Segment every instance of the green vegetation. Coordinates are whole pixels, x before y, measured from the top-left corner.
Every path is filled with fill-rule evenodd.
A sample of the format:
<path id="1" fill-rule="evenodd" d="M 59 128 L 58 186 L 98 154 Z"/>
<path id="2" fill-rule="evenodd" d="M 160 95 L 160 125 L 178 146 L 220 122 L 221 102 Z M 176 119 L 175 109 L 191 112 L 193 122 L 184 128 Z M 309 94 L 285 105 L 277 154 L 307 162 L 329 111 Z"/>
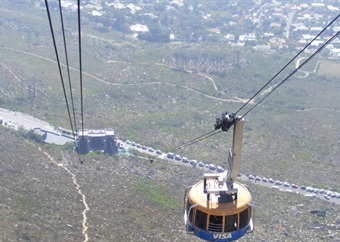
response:
<path id="1" fill-rule="evenodd" d="M 73 152 L 63 151 L 61 147 L 56 146 L 47 152 L 59 163 L 66 167 L 69 171 L 53 163 L 43 154 L 46 150 L 39 151 L 34 145 L 29 144 L 6 129 L 0 129 L 0 138 L 6 137 L 6 142 L 0 142 L 1 167 L 0 210 L 1 235 L 4 240 L 65 241 L 74 241 L 84 238 L 82 232 L 82 213 L 85 207 L 69 172 L 74 174 L 90 209 L 87 213 L 88 236 L 91 240 L 108 241 L 118 241 L 122 238 L 129 241 L 137 241 L 142 237 L 149 241 L 201 241 L 184 232 L 182 202 L 184 189 L 200 180 L 202 176 L 200 170 L 156 160 L 152 165 L 146 160 L 135 157 L 113 157 L 94 154 L 87 156 L 83 165 L 79 165 L 77 158 Z M 241 240 L 248 241 L 273 241 L 284 238 L 293 241 L 330 241 L 338 239 L 336 223 L 339 219 L 339 208 L 319 199 L 312 200 L 294 193 L 285 193 L 248 183 L 253 197 L 256 231 Z M 324 218 L 310 212 L 317 210 L 326 213 Z M 166 166 L 166 170 L 160 169 Z"/>
<path id="2" fill-rule="evenodd" d="M 130 40 L 119 32 L 98 32 L 85 18 L 82 30 L 85 128 L 114 128 L 116 135 L 166 152 L 176 146 L 212 130 L 215 119 L 224 111 L 235 112 L 243 103 L 234 101 L 241 99 L 247 100 L 289 61 L 292 56 L 285 53 L 262 53 L 247 48 L 233 49 L 219 43 L 202 44 L 174 43 L 154 44 Z M 32 240 L 37 241 L 77 241 L 82 237 L 80 221 L 84 207 L 68 172 L 48 159 L 36 146 L 40 147 L 75 174 L 89 204 L 88 220 L 90 237 L 92 241 L 137 241 L 142 237 L 149 241 L 195 241 L 183 232 L 182 202 L 184 189 L 201 179 L 200 171 L 155 160 L 153 164 L 139 156 L 125 157 L 115 157 L 94 153 L 86 157 L 84 165 L 79 165 L 71 144 L 63 147 L 24 142 L 21 136 L 15 136 L 8 130 L 0 128 L 1 183 L 0 210 L 0 227 L 4 241 Z M 299 72 L 289 80 L 246 116 L 244 144 L 241 172 L 270 177 L 295 183 L 340 191 L 338 170 L 339 160 L 339 101 L 340 86 L 337 78 L 339 62 L 318 58 L 303 69 L 308 75 Z M 44 9 L 35 9 L 33 16 L 30 9 L 14 3 L 20 8 L 1 9 L 0 62 L 0 106 L 29 114 L 58 126 L 70 128 L 51 39 Z M 313 201 L 301 196 L 251 186 L 257 215 L 256 226 L 258 231 L 244 241 L 273 241 L 277 240 L 298 241 L 331 241 L 334 227 L 339 220 L 339 209 L 334 205 L 318 200 Z M 179 155 L 220 165 L 225 163 L 227 149 L 230 145 L 230 133 L 224 133 L 177 151 Z M 77 37 L 72 35 L 74 31 L 73 23 L 67 23 L 68 46 L 77 119 L 80 120 L 80 105 Z M 282 80 L 296 67 L 291 66 L 266 89 L 267 91 Z M 308 211 L 318 209 L 327 211 L 327 219 L 318 219 Z M 185 28 L 194 19 L 188 18 L 182 24 Z M 253 105 L 250 104 L 238 114 L 244 114 Z M 315 74 L 313 65 L 319 61 L 320 65 Z M 57 32 L 58 43 L 61 44 L 61 34 Z M 74 16 L 66 15 L 67 20 L 74 20 Z M 255 98 L 255 103 L 264 97 L 260 95 Z M 114 27 L 125 28 L 122 22 Z M 20 15 L 13 14 L 14 9 L 20 11 Z M 19 201 L 15 205 L 7 198 Z M 162 9 L 161 5 L 155 4 L 155 8 Z M 66 68 L 62 67 L 65 80 Z M 27 137 L 36 138 L 31 132 Z M 62 53 L 60 58 L 64 64 L 64 58 Z M 32 229 L 33 224 L 40 229 Z M 220 16 L 227 19 L 233 16 Z"/>
<path id="3" fill-rule="evenodd" d="M 22 214 L 24 214 L 26 218 L 26 216 L 32 216 L 33 214 L 37 214 L 39 211 L 39 207 L 36 202 L 38 202 L 37 201 L 27 194 L 23 193 L 21 193 L 16 200 L 17 204 L 18 204 L 17 206 L 22 209 Z M 24 219 L 24 217 L 21 218 Z"/>
<path id="4" fill-rule="evenodd" d="M 138 194 L 139 192 L 144 198 L 145 199 L 149 199 L 153 202 L 161 206 L 163 206 L 169 208 L 177 208 L 178 204 L 176 200 L 167 192 L 167 187 L 160 187 L 157 183 L 157 181 L 153 181 L 150 179 L 145 178 L 141 177 L 142 178 L 137 179 L 135 186 L 138 190 Z"/>
<path id="5" fill-rule="evenodd" d="M 166 151 L 179 144 L 212 130 L 214 120 L 221 112 L 238 110 L 243 103 L 230 102 L 239 98 L 247 100 L 290 60 L 291 56 L 280 53 L 267 54 L 246 48 L 229 49 L 220 44 L 192 44 L 182 43 L 150 44 L 126 40 L 108 33 L 95 34 L 90 25 L 84 24 L 83 31 L 83 63 L 85 128 L 113 127 L 118 137 L 128 139 Z M 310 72 L 308 77 L 302 78 L 301 72 L 291 78 L 271 95 L 247 116 L 245 146 L 243 156 L 245 164 L 242 169 L 248 173 L 254 173 L 303 182 L 313 185 L 320 172 L 314 166 L 325 159 L 327 163 L 322 166 L 322 172 L 328 174 L 327 179 L 320 181 L 322 186 L 330 186 L 339 187 L 337 183 L 331 182 L 337 175 L 334 168 L 338 128 L 335 124 L 339 119 L 338 104 L 339 82 L 326 71 L 321 74 Z M 39 46 L 21 38 L 11 43 L 8 38 L 28 34 L 32 30 L 23 27 L 18 31 L 10 28 L 6 29 L 8 35 L 0 35 L 3 45 L 0 51 L 4 61 L 0 69 L 3 88 L 9 95 L 0 94 L 0 102 L 2 106 L 27 113 L 58 126 L 70 128 L 54 55 L 49 32 L 43 31 L 45 15 L 44 11 L 37 10 L 34 18 L 30 19 L 35 25 L 34 29 L 44 41 Z M 224 164 L 226 148 L 225 135 L 217 135 L 204 142 L 196 144 L 178 151 L 180 155 L 191 157 L 209 163 Z M 71 70 L 77 121 L 80 120 L 80 106 L 77 64 L 77 48 L 71 44 L 68 48 L 71 66 L 75 68 Z M 282 80 L 294 69 L 293 64 L 277 78 L 268 89 L 272 88 Z M 316 59 L 310 65 L 321 61 L 320 69 L 325 70 L 328 63 L 332 69 L 338 63 Z M 300 178 L 301 167 L 305 167 L 304 172 L 313 172 L 306 178 Z M 297 166 L 293 173 L 287 169 L 289 160 Z M 76 36 L 68 35 L 68 43 L 77 42 Z M 12 16 L 13 21 L 20 26 L 26 24 Z M 248 105 L 240 114 L 245 113 L 252 105 Z M 312 66 L 307 68 L 303 71 L 313 71 Z M 255 98 L 255 102 L 260 100 L 260 95 Z M 297 136 L 296 140 L 292 141 L 292 135 Z M 211 80 L 213 80 L 218 90 L 216 90 Z M 66 67 L 63 71 L 66 77 Z"/>
<path id="6" fill-rule="evenodd" d="M 23 137 L 27 138 L 38 143 L 42 143 L 44 142 L 44 138 L 41 135 L 37 134 L 32 130 L 30 130 L 23 134 Z"/>

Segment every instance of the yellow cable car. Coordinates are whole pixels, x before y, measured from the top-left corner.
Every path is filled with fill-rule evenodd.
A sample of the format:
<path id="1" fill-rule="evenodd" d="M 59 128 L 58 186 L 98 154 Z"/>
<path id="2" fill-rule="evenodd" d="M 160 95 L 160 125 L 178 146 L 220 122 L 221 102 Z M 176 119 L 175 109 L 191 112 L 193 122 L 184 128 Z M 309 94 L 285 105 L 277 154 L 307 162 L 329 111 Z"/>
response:
<path id="1" fill-rule="evenodd" d="M 252 198 L 248 189 L 242 184 L 235 181 L 240 169 L 240 156 L 242 147 L 243 125 L 245 120 L 226 113 L 222 115 L 222 120 L 218 119 L 215 128 L 222 128 L 223 131 L 228 131 L 231 126 L 234 125 L 233 144 L 232 151 L 229 151 L 228 166 L 225 172 L 221 173 L 210 173 L 204 174 L 204 180 L 186 189 L 184 197 L 184 220 L 186 227 L 186 231 L 208 241 L 214 241 L 219 242 L 236 240 L 242 237 L 245 233 L 253 231 L 252 212 Z"/>

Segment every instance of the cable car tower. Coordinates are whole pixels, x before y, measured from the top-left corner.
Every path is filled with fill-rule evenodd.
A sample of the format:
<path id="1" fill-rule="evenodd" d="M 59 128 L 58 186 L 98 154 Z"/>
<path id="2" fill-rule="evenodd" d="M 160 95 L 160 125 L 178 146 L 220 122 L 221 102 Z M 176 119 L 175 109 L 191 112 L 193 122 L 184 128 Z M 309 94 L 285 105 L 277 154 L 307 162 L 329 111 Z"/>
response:
<path id="1" fill-rule="evenodd" d="M 252 198 L 250 193 L 246 186 L 236 181 L 240 168 L 244 120 L 242 117 L 231 115 L 227 113 L 223 113 L 221 118 L 216 118 L 215 130 L 220 129 L 226 132 L 234 125 L 233 136 L 233 144 L 229 154 L 226 170 L 221 173 L 206 173 L 203 180 L 185 190 L 184 199 L 184 221 L 187 233 L 195 235 L 202 239 L 209 241 L 223 242 L 236 240 L 242 237 L 245 233 L 253 231 L 252 210 Z"/>

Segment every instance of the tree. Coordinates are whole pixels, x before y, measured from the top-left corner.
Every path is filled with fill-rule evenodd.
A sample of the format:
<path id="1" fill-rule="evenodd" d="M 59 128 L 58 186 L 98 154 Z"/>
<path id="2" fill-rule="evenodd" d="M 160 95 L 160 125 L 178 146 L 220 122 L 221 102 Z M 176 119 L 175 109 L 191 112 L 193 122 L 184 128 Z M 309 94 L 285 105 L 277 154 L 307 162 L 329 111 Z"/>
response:
<path id="1" fill-rule="evenodd" d="M 122 12 L 118 11 L 115 11 L 113 15 L 114 21 L 113 19 L 112 27 L 117 30 L 124 33 L 127 31 L 126 17 L 125 16 Z"/>
<path id="2" fill-rule="evenodd" d="M 44 140 L 43 136 L 37 134 L 32 130 L 28 131 L 24 136 L 24 137 L 32 140 L 38 143 L 43 143 L 44 141 Z"/>
<path id="3" fill-rule="evenodd" d="M 28 99 L 34 99 L 36 96 L 36 89 L 37 85 L 38 85 L 43 82 L 42 81 L 34 78 L 31 78 L 26 80 L 22 83 L 25 83 L 27 86 L 28 95 Z M 21 87 L 24 88 L 24 85 Z"/>
<path id="4" fill-rule="evenodd" d="M 160 42 L 162 43 L 166 43 L 170 41 L 170 37 L 169 39 L 170 33 L 164 27 L 163 30 L 160 26 L 156 25 L 153 25 L 149 27 L 149 32 L 139 34 L 138 37 L 141 40 L 143 40 L 154 43 Z"/>

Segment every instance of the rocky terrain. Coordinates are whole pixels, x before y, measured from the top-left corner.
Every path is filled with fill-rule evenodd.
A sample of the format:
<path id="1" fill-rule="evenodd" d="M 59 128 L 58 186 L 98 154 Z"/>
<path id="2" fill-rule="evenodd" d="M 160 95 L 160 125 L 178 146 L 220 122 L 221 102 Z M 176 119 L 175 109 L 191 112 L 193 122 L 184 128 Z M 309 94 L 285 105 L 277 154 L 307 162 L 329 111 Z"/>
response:
<path id="1" fill-rule="evenodd" d="M 163 241 L 200 241 L 186 234 L 184 229 L 182 211 L 183 207 L 182 200 L 185 187 L 195 183 L 201 178 L 199 170 L 168 163 L 158 160 L 151 164 L 147 159 L 132 157 L 113 157 L 97 154 L 88 155 L 83 165 L 79 164 L 78 157 L 72 152 L 52 146 L 34 144 L 14 135 L 11 131 L 0 128 L 1 141 L 0 146 L 0 178 L 1 186 L 0 211 L 1 241 L 104 241 Z M 244 237 L 241 241 L 339 241 L 340 207 L 318 199 L 307 198 L 297 194 L 280 192 L 276 190 L 263 188 L 250 184 L 255 206 L 255 232 Z"/>
<path id="2" fill-rule="evenodd" d="M 111 157 L 96 153 L 88 154 L 82 166 L 70 146 L 62 147 L 35 143 L 31 140 L 25 140 L 21 134 L 0 127 L 0 241 L 101 241 L 200 241 L 185 233 L 182 214 L 184 189 L 201 179 L 201 171 L 156 160 L 152 164 L 142 157 L 115 156 Z M 215 119 L 224 111 L 235 112 L 293 57 L 284 50 L 266 53 L 249 48 L 231 48 L 222 43 L 205 44 L 180 42 L 152 43 L 131 39 L 114 31 L 98 32 L 93 24 L 84 19 L 82 28 L 85 128 L 113 128 L 118 138 L 131 140 L 167 152 L 176 146 L 212 130 Z M 270 177 L 296 184 L 340 191 L 339 168 L 340 115 L 339 61 L 324 58 L 321 54 L 314 59 L 246 117 L 242 157 L 241 173 Z M 45 121 L 56 127 L 70 128 L 45 9 L 28 7 L 20 1 L 7 1 L 0 9 L 0 107 L 28 114 Z M 339 241 L 340 207 L 325 201 L 248 184 L 253 195 L 255 232 L 244 237 L 241 241 Z M 228 132 L 177 151 L 179 155 L 218 165 L 223 165 L 230 136 Z M 80 112 L 78 45 L 75 16 L 72 12 L 66 14 L 66 32 L 73 84 L 76 115 L 79 126 Z M 303 60 L 305 55 L 293 63 L 265 91 L 271 90 Z M 56 31 L 58 47 L 62 50 L 61 29 Z M 260 101 L 264 94 L 260 94 L 253 101 Z M 240 114 L 253 107 L 252 102 Z M 54 12 L 54 24 L 58 14 Z M 66 61 L 61 53 L 62 64 Z"/>

